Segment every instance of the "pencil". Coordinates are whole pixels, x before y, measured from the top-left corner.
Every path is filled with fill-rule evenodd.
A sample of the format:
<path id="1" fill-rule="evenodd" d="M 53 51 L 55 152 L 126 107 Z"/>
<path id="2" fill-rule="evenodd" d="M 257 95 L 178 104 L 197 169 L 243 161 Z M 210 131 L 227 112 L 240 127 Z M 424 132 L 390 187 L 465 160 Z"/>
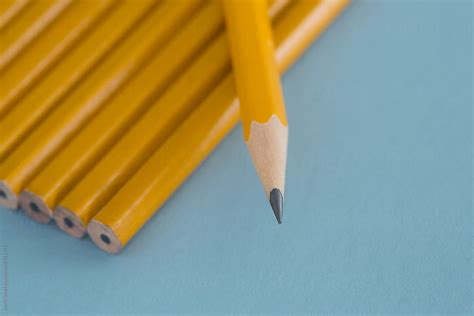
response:
<path id="1" fill-rule="evenodd" d="M 213 2 L 206 2 L 204 7 L 197 9 L 195 13 L 174 32 L 173 38 L 153 55 L 149 59 L 138 74 L 109 100 L 105 102 L 101 111 L 59 152 L 27 186 L 20 196 L 20 205 L 30 217 L 41 223 L 49 222 L 53 214 L 53 210 L 57 203 L 107 152 L 114 143 L 118 140 L 144 115 L 149 111 L 150 104 L 164 92 L 193 60 L 195 56 L 218 31 L 224 22 L 216 18 L 221 9 Z M 166 116 L 160 112 L 159 118 Z M 145 129 L 144 134 L 151 133 Z M 177 107 L 171 109 L 177 112 Z"/>
<path id="2" fill-rule="evenodd" d="M 91 75 L 110 56 L 114 56 L 114 50 L 120 41 L 126 37 L 135 26 L 150 12 L 154 4 L 154 0 L 145 0 L 137 3 L 124 2 L 120 4 L 114 0 L 112 11 L 103 12 L 96 18 L 104 18 L 99 20 L 95 19 L 90 27 L 94 29 L 89 35 L 84 38 L 79 37 L 70 47 L 71 53 L 66 55 L 56 66 L 40 66 L 20 82 L 20 85 L 9 91 L 5 99 L 0 99 L 0 124 L 2 128 L 2 142 L 0 142 L 0 161 L 4 160 L 25 138 L 29 131 L 39 125 L 42 120 L 72 93 L 82 80 L 87 80 L 86 76 Z M 50 67 L 50 72 L 45 71 Z M 52 59 L 46 59 L 46 63 Z"/>
<path id="3" fill-rule="evenodd" d="M 88 232 L 95 244 L 103 250 L 112 253 L 119 252 L 155 212 L 212 150 L 237 122 L 239 117 L 239 104 L 236 98 L 231 75 L 227 75 L 219 85 L 193 113 L 129 180 L 100 211 L 92 220 L 88 226 Z M 347 4 L 348 0 L 309 0 L 295 3 L 278 21 L 274 29 L 274 37 L 277 45 L 276 58 L 279 71 L 284 71 L 303 51 L 312 40 L 328 25 Z"/>
<path id="4" fill-rule="evenodd" d="M 120 187 L 173 131 L 190 111 L 200 103 L 206 95 L 230 69 L 230 60 L 227 53 L 226 40 L 223 31 L 211 41 L 200 55 L 195 57 L 195 61 L 150 109 L 97 164 L 66 196 L 60 203 L 54 214 L 55 221 L 60 228 L 74 237 L 83 237 L 86 231 L 86 226 L 89 221 Z M 191 30 L 210 23 L 222 28 L 224 23 L 220 3 L 214 0 L 212 7 L 215 9 L 192 25 Z M 275 1 L 273 5 L 279 5 L 279 9 L 273 11 L 273 15 L 277 15 L 283 8 L 280 1 Z M 199 33 L 203 31 L 199 29 Z"/>
<path id="5" fill-rule="evenodd" d="M 59 0 L 53 5 L 19 38 L 0 56 L 0 69 L 4 69 L 10 65 L 13 60 L 17 57 L 20 52 L 26 50 L 33 42 L 37 38 L 42 34 L 59 18 L 69 10 L 74 10 L 77 8 L 73 8 L 74 0 Z"/>
<path id="6" fill-rule="evenodd" d="M 27 5 L 31 3 L 31 1 L 29 0 L 10 0 L 8 1 L 0 1 L 1 8 L 0 17 L 0 29 L 6 28 L 10 22 L 14 19 L 25 9 Z"/>
<path id="7" fill-rule="evenodd" d="M 148 61 L 148 57 L 163 45 L 168 40 L 171 33 L 188 18 L 201 2 L 197 1 L 167 1 L 160 3 L 158 8 L 149 13 L 119 47 L 90 74 L 81 82 L 81 86 L 74 89 L 70 95 L 48 116 L 35 129 L 0 165 L 0 188 L 9 200 L 0 197 L 0 205 L 12 208 L 18 207 L 18 195 L 27 184 L 60 149 L 69 140 L 100 110 L 103 104 L 140 70 L 143 65 Z"/>
<path id="8" fill-rule="evenodd" d="M 0 38 L 2 39 L 0 42 L 0 55 L 4 55 L 5 52 L 10 48 L 20 39 L 22 35 L 28 32 L 28 31 L 34 24 L 37 21 L 50 9 L 55 6 L 55 2 L 51 0 L 47 0 L 45 1 L 31 1 L 31 3 L 21 10 L 20 14 L 17 14 L 13 20 L 12 18 L 8 26 L 9 27 L 0 28 Z"/>
<path id="9" fill-rule="evenodd" d="M 59 16 L 52 26 L 46 29 L 44 33 L 36 38 L 27 50 L 22 50 L 18 57 L 5 67 L 1 68 L 0 75 L 0 82 L 2 82 L 2 88 L 0 91 L 0 118 L 4 116 L 8 110 L 11 110 L 12 100 L 8 99 L 18 98 L 20 93 L 25 93 L 34 81 L 38 79 L 39 75 L 44 74 L 60 60 L 65 54 L 69 52 L 73 45 L 83 38 L 102 17 L 104 13 L 118 2 L 111 0 L 100 0 L 95 2 L 74 1 L 69 9 L 64 14 Z"/>
<path id="10" fill-rule="evenodd" d="M 237 94 L 240 101 L 241 115 L 244 137 L 246 144 L 278 223 L 282 220 L 288 133 L 288 127 L 282 91 L 274 55 L 274 47 L 270 22 L 266 13 L 267 0 L 223 0 L 223 6 L 224 10 Z"/>

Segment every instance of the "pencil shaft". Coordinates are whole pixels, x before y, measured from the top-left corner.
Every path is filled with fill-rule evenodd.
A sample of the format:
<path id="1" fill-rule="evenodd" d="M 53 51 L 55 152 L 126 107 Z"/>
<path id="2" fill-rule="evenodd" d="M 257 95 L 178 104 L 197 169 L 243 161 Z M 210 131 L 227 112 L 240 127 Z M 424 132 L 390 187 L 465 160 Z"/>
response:
<path id="1" fill-rule="evenodd" d="M 15 150 L 2 164 L 1 171 L 3 182 L 12 191 L 18 194 L 58 150 L 78 132 L 88 120 L 98 112 L 106 101 L 116 93 L 148 60 L 148 56 L 152 54 L 168 40 L 169 34 L 191 14 L 200 2 L 196 1 L 160 2 L 158 10 L 154 10 L 144 19 L 140 23 L 119 47 L 91 74 L 82 82 L 80 87 L 73 90 L 66 100 L 42 122 Z M 151 31 L 154 35 L 150 36 Z"/>
<path id="2" fill-rule="evenodd" d="M 39 20 L 40 20 L 43 15 L 56 4 L 56 1 L 50 0 L 46 0 L 44 1 L 32 1 L 32 3 L 24 8 L 9 24 L 8 27 L 4 27 L 0 28 L 0 38 L 2 39 L 0 42 L 0 56 L 5 54 L 5 52 L 13 46 L 21 37 L 24 34 Z"/>
<path id="3" fill-rule="evenodd" d="M 74 1 L 64 13 L 60 15 L 44 32 L 34 39 L 28 48 L 18 52 L 17 57 L 5 67 L 1 68 L 0 75 L 0 81 L 2 84 L 2 89 L 0 89 L 0 118 L 4 117 L 6 113 L 11 110 L 13 102 L 8 100 L 13 98 L 13 95 L 21 93 L 26 87 L 22 88 L 28 81 L 34 81 L 34 77 L 43 74 L 55 64 L 71 47 L 75 43 L 80 39 L 101 16 L 104 12 L 114 4 L 114 0 L 100 0 L 92 2 Z"/>
<path id="4" fill-rule="evenodd" d="M 227 75 L 199 107 L 147 161 L 104 207 L 94 218 L 89 225 L 88 230 L 94 242 L 102 249 L 109 252 L 119 252 L 141 227 L 191 173 L 236 123 L 239 115 L 239 105 L 236 98 L 231 75 Z M 277 45 L 277 63 L 280 71 L 284 71 L 303 51 L 314 37 L 318 35 L 349 1 L 343 0 L 327 0 L 323 1 L 300 1 L 281 17 L 274 29 L 275 41 Z"/>
<path id="5" fill-rule="evenodd" d="M 227 51 L 225 35 L 221 32 L 207 47 L 204 52 L 197 57 L 195 61 L 168 90 L 130 130 L 73 189 L 61 202 L 58 211 L 67 210 L 75 215 L 74 221 L 83 224 L 87 224 L 97 211 L 138 168 L 172 131 L 189 111 L 196 106 L 222 75 L 230 70 L 230 61 Z M 202 32 L 202 25 L 211 23 L 220 28 L 224 25 L 220 6 L 215 5 L 208 16 L 202 16 L 202 20 L 196 20 L 190 28 L 190 31 L 202 24 L 198 32 Z M 279 6 L 279 10 L 274 10 L 273 16 L 282 11 L 283 6 Z M 61 226 L 61 221 L 56 221 Z M 67 231 L 67 226 L 63 227 Z"/>
<path id="6" fill-rule="evenodd" d="M 274 56 L 274 44 L 269 20 L 266 12 L 267 0 L 222 0 L 226 20 L 226 24 L 233 67 L 234 77 L 237 93 L 240 101 L 241 117 L 245 140 L 249 141 L 251 122 L 266 123 L 272 115 L 276 115 L 284 125 L 287 125 L 284 103 L 279 77 Z"/>
<path id="7" fill-rule="evenodd" d="M 116 55 L 117 43 L 122 40 L 150 9 L 153 4 L 153 0 L 145 0 L 135 4 L 111 2 L 114 7 L 109 12 L 107 6 L 89 21 L 85 20 L 87 24 L 85 38 L 79 36 L 73 38 L 69 48 L 70 53 L 65 55 L 56 67 L 46 65 L 33 69 L 33 73 L 28 74 L 15 89 L 11 90 L 6 98 L 0 100 L 0 125 L 2 129 L 2 140 L 0 144 L 0 161 L 4 161 L 19 144 L 26 138 L 27 134 L 41 123 L 44 118 L 59 106 L 72 92 L 80 84 L 81 80 L 87 80 L 86 76 L 92 76 L 95 70 L 104 68 L 101 64 Z M 51 62 L 54 56 L 49 59 L 44 62 Z M 50 72 L 46 71 L 50 66 Z"/>
<path id="8" fill-rule="evenodd" d="M 230 49 L 232 60 L 235 86 L 240 103 L 240 112 L 245 140 L 251 157 L 264 189 L 265 194 L 271 205 L 278 223 L 282 220 L 288 136 L 288 125 L 280 80 L 275 60 L 273 38 L 269 20 L 266 14 L 266 0 L 223 0 Z"/>
<path id="9" fill-rule="evenodd" d="M 5 1 L 0 1 L 0 29 L 4 28 L 16 17 L 22 12 L 31 1 L 29 0 L 3 0 Z"/>
<path id="10" fill-rule="evenodd" d="M 51 208 L 55 207 L 58 201 L 75 185 L 112 146 L 118 140 L 145 115 L 148 115 L 150 105 L 166 90 L 192 61 L 195 55 L 220 28 L 220 21 L 211 20 L 218 15 L 220 8 L 212 2 L 208 3 L 177 30 L 173 30 L 174 37 L 153 55 L 149 59 L 139 73 L 109 100 L 105 102 L 101 111 L 63 148 L 59 152 L 28 185 L 25 190 L 38 196 L 43 199 L 44 207 Z M 166 108 L 161 108 L 157 118 L 165 117 Z M 156 124 L 142 131 L 145 137 Z M 196 27 L 200 27 L 200 31 L 196 32 Z M 179 111 L 174 106 L 173 110 Z"/>
<path id="11" fill-rule="evenodd" d="M 50 29 L 55 22 L 67 12 L 70 10 L 75 10 L 73 0 L 59 0 L 53 5 L 19 38 L 0 56 L 0 69 L 4 70 L 4 69 L 8 68 L 21 52 L 27 50 L 37 38 L 44 34 L 46 30 Z"/>

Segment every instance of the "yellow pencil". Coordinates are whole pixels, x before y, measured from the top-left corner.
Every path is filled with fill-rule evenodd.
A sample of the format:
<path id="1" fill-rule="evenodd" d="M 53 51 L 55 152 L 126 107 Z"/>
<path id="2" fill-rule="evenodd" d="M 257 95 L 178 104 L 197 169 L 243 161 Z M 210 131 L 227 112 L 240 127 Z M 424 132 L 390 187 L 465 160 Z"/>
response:
<path id="1" fill-rule="evenodd" d="M 103 17 L 104 13 L 112 8 L 117 2 L 113 0 L 98 0 L 93 2 L 79 1 L 74 1 L 68 9 L 54 21 L 54 23 L 35 39 L 33 41 L 28 48 L 18 53 L 17 57 L 4 67 L 0 68 L 0 81 L 2 85 L 2 89 L 0 89 L 0 118 L 3 118 L 8 111 L 12 109 L 14 103 L 14 99 L 18 100 L 21 94 L 30 93 L 32 84 L 42 75 L 46 75 L 48 71 L 53 67 L 68 53 L 75 44 L 78 49 L 78 41 L 83 41 L 88 40 L 84 38 Z M 102 37 L 102 40 L 106 41 L 114 36 Z M 96 54 L 96 52 L 89 51 L 89 53 Z M 68 69 L 72 73 L 74 68 Z"/>
<path id="2" fill-rule="evenodd" d="M 182 24 L 203 1 L 166 1 L 160 2 L 157 9 L 150 12 L 121 44 L 108 59 L 102 62 L 99 67 L 76 87 L 68 97 L 15 149 L 0 165 L 0 191 L 4 193 L 0 198 L 0 205 L 15 209 L 18 205 L 18 195 L 28 183 L 59 150 L 68 141 L 100 110 L 104 103 L 111 97 L 139 71 L 153 53 L 169 40 L 170 35 L 177 26 Z M 152 32 L 153 36 L 148 35 Z"/>
<path id="3" fill-rule="evenodd" d="M 230 49 L 232 60 L 236 90 L 240 101 L 241 117 L 245 141 L 261 181 L 278 223 L 281 223 L 282 216 L 288 136 L 288 127 L 282 91 L 275 59 L 272 32 L 267 13 L 267 0 L 223 0 Z"/>
<path id="4" fill-rule="evenodd" d="M 146 162 L 99 212 L 89 224 L 88 231 L 94 243 L 103 250 L 112 253 L 119 252 L 146 222 L 203 160 L 239 120 L 239 106 L 233 85 L 232 76 L 228 74 L 206 99 L 173 134 Z M 277 45 L 276 58 L 279 71 L 284 71 L 304 50 L 309 44 L 337 15 L 348 4 L 348 0 L 305 0 L 296 3 L 284 14 L 279 18 L 274 30 L 275 41 Z"/>
<path id="5" fill-rule="evenodd" d="M 196 57 L 193 64 L 186 69 L 161 98 L 159 98 L 131 129 L 123 136 L 97 164 L 66 196 L 60 203 L 54 214 L 55 221 L 60 228 L 73 236 L 81 238 L 85 233 L 86 226 L 90 220 L 97 212 L 152 153 L 173 131 L 190 111 L 197 106 L 200 102 L 222 77 L 226 73 L 230 71 L 230 59 L 227 52 L 226 39 L 223 31 L 206 46 L 204 51 Z M 208 23 L 222 30 L 224 22 L 219 1 L 214 1 L 208 13 L 202 15 L 189 26 L 190 31 L 194 29 L 194 37 L 199 37 Z M 271 11 L 274 17 L 284 9 L 280 1 L 273 1 L 271 8 L 279 7 Z M 189 50 L 189 39 L 187 46 L 183 46 L 181 50 Z"/>
<path id="6" fill-rule="evenodd" d="M 0 56 L 5 54 L 6 51 L 12 48 L 19 39 L 25 34 L 33 32 L 32 28 L 37 21 L 41 21 L 43 17 L 47 14 L 48 10 L 54 9 L 57 5 L 61 6 L 63 4 L 57 4 L 54 0 L 36 1 L 32 0 L 31 3 L 23 7 L 9 22 L 8 27 L 4 27 L 0 28 Z"/>
<path id="7" fill-rule="evenodd" d="M 53 5 L 36 21 L 31 26 L 21 37 L 16 40 L 14 44 L 5 51 L 0 57 L 0 69 L 4 69 L 6 67 L 21 53 L 19 52 L 26 50 L 34 41 L 37 38 L 49 28 L 53 25 L 52 24 L 69 10 L 76 10 L 73 0 L 59 0 Z"/>
<path id="8" fill-rule="evenodd" d="M 27 5 L 31 3 L 31 1 L 29 0 L 8 0 L 4 1 L 0 1 L 0 29 L 4 28 L 16 17 L 25 9 Z"/>
<path id="9" fill-rule="evenodd" d="M 2 137 L 0 144 L 0 161 L 4 161 L 19 144 L 25 140 L 26 136 L 33 128 L 37 128 L 41 121 L 64 101 L 79 86 L 81 81 L 87 81 L 87 76 L 93 76 L 95 70 L 100 68 L 120 50 L 118 43 L 125 42 L 124 37 L 132 37 L 131 29 L 140 27 L 138 25 L 156 4 L 155 0 L 144 0 L 136 3 L 111 1 L 112 10 L 108 10 L 109 6 L 105 2 L 105 8 L 90 20 L 86 19 L 82 22 L 87 23 L 85 37 L 74 37 L 69 45 L 70 52 L 58 61 L 54 55 L 45 59 L 43 63 L 33 69 L 22 79 L 18 79 L 15 87 L 5 84 L 5 98 L 0 97 L 0 125 Z M 2 83 L 8 79 L 0 76 Z M 57 63 L 56 67 L 52 65 L 53 61 Z M 97 79 L 97 84 L 101 82 Z"/>
<path id="10" fill-rule="evenodd" d="M 204 7 L 195 11 L 195 15 L 191 17 L 176 30 L 174 37 L 161 49 L 157 50 L 138 74 L 109 100 L 105 102 L 102 110 L 59 152 L 27 186 L 20 196 L 20 206 L 30 217 L 39 222 L 48 223 L 52 217 L 54 208 L 57 204 L 78 181 L 108 152 L 115 142 L 121 140 L 128 131 L 140 122 L 141 118 L 149 114 L 153 100 L 159 98 L 192 62 L 195 56 L 211 37 L 217 33 L 223 23 L 217 19 L 220 8 L 213 2 L 206 2 Z M 159 123 L 158 121 L 166 117 L 164 109 L 160 108 L 157 115 L 151 125 L 142 132 L 143 136 L 138 141 L 149 136 Z M 170 110 L 178 113 L 187 112 L 176 105 Z M 117 159 L 129 159 L 129 156 Z M 196 76 L 196 82 L 200 77 Z"/>

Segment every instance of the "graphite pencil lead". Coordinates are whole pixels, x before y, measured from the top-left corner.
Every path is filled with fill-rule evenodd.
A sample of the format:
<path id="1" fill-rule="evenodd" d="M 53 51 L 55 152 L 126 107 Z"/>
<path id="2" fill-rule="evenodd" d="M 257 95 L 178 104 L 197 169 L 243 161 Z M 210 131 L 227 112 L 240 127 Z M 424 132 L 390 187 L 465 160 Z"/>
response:
<path id="1" fill-rule="evenodd" d="M 278 224 L 281 224 L 282 221 L 281 221 L 283 213 L 283 196 L 281 192 L 278 188 L 274 188 L 270 193 L 270 196 L 269 201 L 272 207 L 275 216 L 277 220 Z"/>

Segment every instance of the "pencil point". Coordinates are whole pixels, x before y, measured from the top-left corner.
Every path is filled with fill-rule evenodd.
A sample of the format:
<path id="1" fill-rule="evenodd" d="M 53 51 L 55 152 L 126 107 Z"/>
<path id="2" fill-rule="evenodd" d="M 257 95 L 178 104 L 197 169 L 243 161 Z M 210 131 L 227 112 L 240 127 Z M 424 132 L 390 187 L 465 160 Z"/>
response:
<path id="1" fill-rule="evenodd" d="M 281 222 L 283 211 L 283 196 L 280 190 L 276 188 L 275 188 L 270 192 L 270 196 L 269 200 L 273 210 L 275 216 L 277 220 L 278 224 L 281 224 L 282 220 Z"/>

